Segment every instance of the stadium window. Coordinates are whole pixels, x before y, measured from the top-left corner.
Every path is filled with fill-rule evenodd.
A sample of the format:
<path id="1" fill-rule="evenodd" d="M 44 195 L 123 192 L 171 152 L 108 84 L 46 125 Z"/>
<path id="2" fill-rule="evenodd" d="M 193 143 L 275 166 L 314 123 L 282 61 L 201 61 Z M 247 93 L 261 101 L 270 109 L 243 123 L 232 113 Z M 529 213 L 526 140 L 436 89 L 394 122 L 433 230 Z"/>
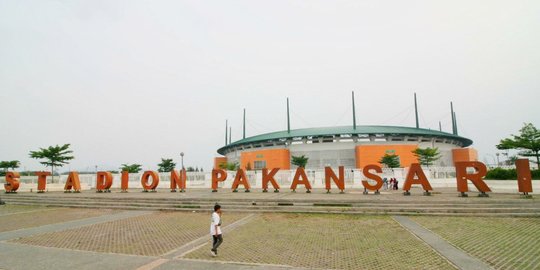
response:
<path id="1" fill-rule="evenodd" d="M 266 168 L 266 161 L 254 161 L 254 169 L 261 169 Z"/>

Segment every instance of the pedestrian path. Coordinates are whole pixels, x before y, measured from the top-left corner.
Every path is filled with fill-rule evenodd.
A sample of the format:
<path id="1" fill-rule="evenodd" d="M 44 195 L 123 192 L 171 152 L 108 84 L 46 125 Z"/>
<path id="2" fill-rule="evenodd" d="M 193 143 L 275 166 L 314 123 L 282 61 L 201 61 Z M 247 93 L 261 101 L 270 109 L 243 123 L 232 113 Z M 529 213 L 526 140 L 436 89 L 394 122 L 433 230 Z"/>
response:
<path id="1" fill-rule="evenodd" d="M 393 216 L 394 219 L 405 228 L 428 244 L 433 249 L 447 259 L 453 264 L 460 269 L 475 270 L 487 270 L 492 268 L 481 261 L 458 249 L 446 241 L 436 234 L 428 230 L 417 223 L 404 216 Z"/>
<path id="2" fill-rule="evenodd" d="M 150 211 L 124 211 L 124 212 L 83 219 L 77 220 L 61 223 L 52 224 L 31 228 L 4 232 L 0 233 L 0 241 L 10 240 L 22 237 L 26 237 L 38 234 L 53 232 L 63 231 L 63 230 L 75 228 L 83 226 L 91 225 L 133 217 L 144 215 L 151 213 Z"/>

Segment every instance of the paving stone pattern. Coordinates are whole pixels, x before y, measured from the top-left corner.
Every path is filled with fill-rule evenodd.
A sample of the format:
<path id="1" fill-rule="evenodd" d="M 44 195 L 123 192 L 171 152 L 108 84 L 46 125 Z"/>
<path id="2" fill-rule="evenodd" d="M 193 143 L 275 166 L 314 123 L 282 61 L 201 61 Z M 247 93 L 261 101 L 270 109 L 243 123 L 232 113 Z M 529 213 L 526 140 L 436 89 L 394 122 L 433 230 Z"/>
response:
<path id="1" fill-rule="evenodd" d="M 540 269 L 540 219 L 536 218 L 482 218 L 460 217 L 433 217 L 419 216 L 410 218 L 428 229 L 438 234 L 446 240 L 473 256 L 482 260 L 497 269 Z"/>
<path id="2" fill-rule="evenodd" d="M 454 267 L 441 257 L 424 243 L 416 238 L 389 217 L 385 216 L 318 215 L 314 214 L 263 214 L 246 225 L 224 236 L 224 242 L 219 251 L 219 256 L 213 260 L 265 264 L 287 265 L 297 267 L 332 269 L 454 269 Z M 184 256 L 193 259 L 209 260 L 214 259 L 209 255 L 210 243 Z"/>
<path id="3" fill-rule="evenodd" d="M 109 214 L 114 212 L 113 210 L 93 209 L 85 209 L 65 208 L 53 209 L 41 208 L 43 211 L 32 211 L 32 209 L 27 209 L 24 211 L 18 208 L 21 212 L 17 213 L 17 212 L 4 216 L 0 217 L 0 232 L 3 232 L 52 224 L 93 217 Z"/>
<path id="4" fill-rule="evenodd" d="M 210 214 L 206 213 L 157 212 L 152 214 L 73 229 L 60 232 L 48 233 L 31 237 L 18 239 L 10 242 L 32 245 L 100 252 L 153 256 L 161 255 L 203 236 L 208 235 L 209 239 Z M 224 224 L 231 223 L 247 215 L 246 214 L 225 213 L 224 218 Z"/>

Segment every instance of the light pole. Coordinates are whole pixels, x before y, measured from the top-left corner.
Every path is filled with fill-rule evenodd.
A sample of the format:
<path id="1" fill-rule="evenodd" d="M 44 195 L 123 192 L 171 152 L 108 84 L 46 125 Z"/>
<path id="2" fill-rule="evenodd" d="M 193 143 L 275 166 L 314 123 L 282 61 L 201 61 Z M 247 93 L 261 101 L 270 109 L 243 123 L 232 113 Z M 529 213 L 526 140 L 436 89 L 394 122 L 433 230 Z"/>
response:
<path id="1" fill-rule="evenodd" d="M 181 159 L 181 163 L 182 171 L 184 169 L 184 165 L 183 161 L 184 153 L 182 152 L 180 153 Z"/>
<path id="2" fill-rule="evenodd" d="M 500 153 L 497 153 L 495 154 L 497 158 L 497 167 L 500 167 L 500 163 L 499 159 Z"/>

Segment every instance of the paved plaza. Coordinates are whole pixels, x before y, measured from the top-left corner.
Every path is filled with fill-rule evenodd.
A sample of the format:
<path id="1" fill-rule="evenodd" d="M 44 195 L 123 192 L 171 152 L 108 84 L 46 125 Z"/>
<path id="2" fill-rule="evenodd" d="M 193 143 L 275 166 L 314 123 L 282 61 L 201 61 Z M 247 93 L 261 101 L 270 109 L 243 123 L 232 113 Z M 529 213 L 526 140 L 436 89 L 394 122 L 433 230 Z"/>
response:
<path id="1" fill-rule="evenodd" d="M 6 205 L 0 206 L 0 269 L 244 269 L 540 269 L 540 220 L 537 216 L 515 217 L 460 215 L 429 215 L 311 213 L 302 205 L 295 212 L 273 211 L 240 211 L 243 206 L 238 206 L 232 210 L 225 208 L 223 216 L 224 240 L 217 257 L 210 256 L 209 209 L 193 208 L 180 208 L 176 211 L 111 209 L 104 207 L 75 208 L 14 204 L 8 197 Z M 99 194 L 89 192 L 78 194 L 42 194 L 41 199 L 57 196 L 68 199 L 88 200 L 103 203 L 101 198 L 126 199 L 135 204 L 137 199 L 154 196 L 166 201 L 183 195 L 195 200 L 196 194 L 226 201 L 231 198 L 244 198 L 248 200 L 280 198 L 285 202 L 305 203 L 307 199 L 328 198 L 324 203 L 348 202 L 355 197 L 359 200 L 374 200 L 373 205 L 392 202 L 399 203 L 405 198 L 397 192 L 379 196 L 364 196 L 355 192 L 339 195 L 292 193 L 266 194 L 255 192 L 248 194 L 234 194 L 229 191 L 216 194 L 208 192 L 143 194 L 134 192 L 129 195 L 119 193 Z M 414 196 L 406 199 L 418 203 L 443 202 L 446 206 L 459 199 L 472 204 L 480 200 L 491 202 L 495 205 L 503 203 L 535 203 L 540 198 L 522 199 L 517 194 L 495 194 L 490 198 L 457 198 L 456 194 L 443 192 L 432 197 Z M 24 197 L 24 193 L 10 195 Z M 231 208 L 237 202 L 230 201 Z"/>

